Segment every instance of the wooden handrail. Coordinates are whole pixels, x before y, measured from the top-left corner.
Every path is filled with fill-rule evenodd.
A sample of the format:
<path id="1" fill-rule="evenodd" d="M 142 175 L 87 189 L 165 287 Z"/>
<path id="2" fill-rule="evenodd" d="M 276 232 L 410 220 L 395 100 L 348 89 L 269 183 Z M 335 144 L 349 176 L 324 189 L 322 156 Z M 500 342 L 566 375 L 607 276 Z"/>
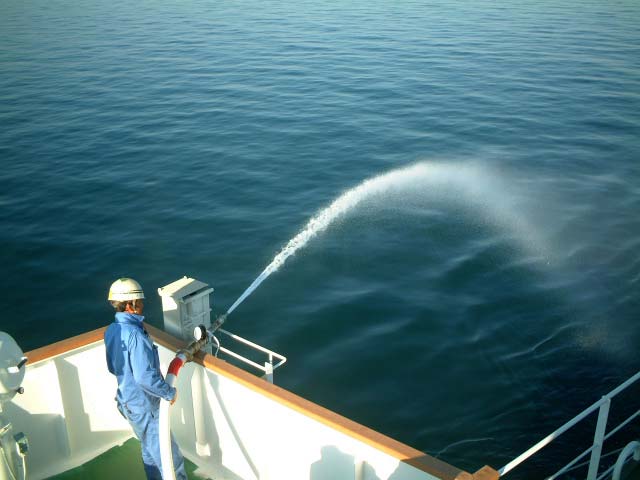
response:
<path id="1" fill-rule="evenodd" d="M 83 347 L 103 340 L 103 338 L 106 326 L 98 329 L 72 337 L 29 351 L 25 355 L 28 359 L 27 365 L 32 365 L 36 363 Z"/>

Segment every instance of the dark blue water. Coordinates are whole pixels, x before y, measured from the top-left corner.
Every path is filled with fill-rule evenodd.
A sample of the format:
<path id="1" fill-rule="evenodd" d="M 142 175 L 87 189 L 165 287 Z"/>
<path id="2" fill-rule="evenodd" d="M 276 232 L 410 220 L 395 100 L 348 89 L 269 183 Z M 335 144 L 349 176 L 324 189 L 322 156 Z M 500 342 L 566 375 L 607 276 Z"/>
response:
<path id="1" fill-rule="evenodd" d="M 278 383 L 316 402 L 470 471 L 489 463 L 497 469 L 639 369 L 640 207 L 640 3 L 633 1 L 466 1 L 138 2 L 83 0 L 0 0 L 0 325 L 27 350 L 107 324 L 113 316 L 105 298 L 111 281 L 125 275 L 138 279 L 146 290 L 150 323 L 161 326 L 161 308 L 154 290 L 186 274 L 214 285 L 215 314 L 226 310 L 306 221 L 345 191 L 373 176 L 425 161 L 439 173 L 396 186 L 347 212 L 272 275 L 229 318 L 227 328 L 287 355 L 290 363 L 276 374 Z M 547 472 L 551 459 L 530 466 L 529 479 Z"/>

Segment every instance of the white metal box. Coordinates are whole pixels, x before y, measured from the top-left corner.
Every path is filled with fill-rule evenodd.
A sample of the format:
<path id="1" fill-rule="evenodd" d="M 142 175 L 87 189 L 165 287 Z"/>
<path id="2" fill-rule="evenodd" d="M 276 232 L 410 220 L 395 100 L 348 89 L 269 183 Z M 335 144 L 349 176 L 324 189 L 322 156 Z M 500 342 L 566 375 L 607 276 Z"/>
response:
<path id="1" fill-rule="evenodd" d="M 209 302 L 209 295 L 213 292 L 213 288 L 202 282 L 186 276 L 157 290 L 162 300 L 164 320 L 164 329 L 167 333 L 190 342 L 193 338 L 194 327 L 202 324 L 209 328 L 211 324 L 210 315 L 211 310 Z"/>

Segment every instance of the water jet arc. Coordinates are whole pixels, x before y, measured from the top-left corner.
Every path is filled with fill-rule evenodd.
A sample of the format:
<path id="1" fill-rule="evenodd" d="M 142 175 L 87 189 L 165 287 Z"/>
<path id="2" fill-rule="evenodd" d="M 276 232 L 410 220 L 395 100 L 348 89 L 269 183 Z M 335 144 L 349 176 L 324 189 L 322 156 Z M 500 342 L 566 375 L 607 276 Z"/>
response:
<path id="1" fill-rule="evenodd" d="M 390 189 L 405 186 L 413 186 L 419 181 L 430 186 L 445 186 L 448 190 L 452 189 L 459 193 L 458 200 L 482 211 L 485 217 L 490 223 L 514 231 L 524 247 L 536 255 L 545 254 L 546 250 L 539 238 L 537 230 L 524 219 L 522 214 L 514 205 L 513 199 L 504 186 L 512 182 L 500 181 L 500 176 L 495 172 L 487 172 L 487 168 L 473 163 L 463 164 L 420 162 L 410 166 L 393 170 L 384 174 L 366 180 L 357 186 L 347 191 L 309 220 L 303 229 L 287 243 L 271 262 L 231 306 L 216 322 L 221 325 L 232 312 L 268 277 L 282 266 L 288 258 L 306 245 L 310 240 L 323 231 L 334 221 L 360 204 L 369 197 L 386 193 Z"/>

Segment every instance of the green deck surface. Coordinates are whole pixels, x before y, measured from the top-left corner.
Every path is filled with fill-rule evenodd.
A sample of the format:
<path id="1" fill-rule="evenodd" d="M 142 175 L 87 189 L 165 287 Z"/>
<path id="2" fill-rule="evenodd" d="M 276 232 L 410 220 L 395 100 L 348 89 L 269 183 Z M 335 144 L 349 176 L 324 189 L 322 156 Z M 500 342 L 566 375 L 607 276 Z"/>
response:
<path id="1" fill-rule="evenodd" d="M 111 480 L 120 478 L 134 480 L 145 480 L 146 478 L 142 464 L 140 445 L 139 441 L 135 438 L 131 438 L 122 445 L 113 448 L 83 465 L 49 478 L 51 480 L 73 480 L 90 478 L 92 480 Z M 197 466 L 185 458 L 185 466 L 189 479 L 196 480 L 202 480 L 202 477 L 197 476 L 194 472 L 197 468 Z"/>

